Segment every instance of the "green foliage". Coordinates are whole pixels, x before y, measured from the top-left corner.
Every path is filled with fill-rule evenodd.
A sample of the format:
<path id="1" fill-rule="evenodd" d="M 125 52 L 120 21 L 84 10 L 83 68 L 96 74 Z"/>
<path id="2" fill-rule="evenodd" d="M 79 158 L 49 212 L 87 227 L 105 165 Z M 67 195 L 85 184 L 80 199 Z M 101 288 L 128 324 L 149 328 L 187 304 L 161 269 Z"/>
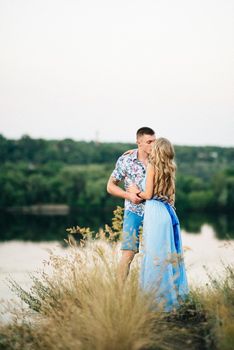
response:
<path id="1" fill-rule="evenodd" d="M 67 204 L 71 207 L 100 207 L 104 210 L 122 203 L 122 200 L 108 195 L 106 191 L 106 184 L 118 157 L 127 149 L 135 148 L 135 144 L 113 143 L 101 143 L 77 141 L 66 139 L 61 141 L 53 140 L 33 139 L 26 135 L 18 140 L 9 140 L 0 135 L 0 159 L 1 163 L 0 180 L 0 208 L 47 203 Z M 234 205 L 234 148 L 208 147 L 198 147 L 176 146 L 176 158 L 178 166 L 176 188 L 176 206 L 178 210 L 212 211 L 216 210 L 231 212 Z"/>
<path id="2" fill-rule="evenodd" d="M 207 208 L 211 208 L 213 203 L 213 192 L 211 191 L 191 191 L 188 195 L 188 200 L 190 204 L 190 208 L 196 210 L 203 210 Z"/>

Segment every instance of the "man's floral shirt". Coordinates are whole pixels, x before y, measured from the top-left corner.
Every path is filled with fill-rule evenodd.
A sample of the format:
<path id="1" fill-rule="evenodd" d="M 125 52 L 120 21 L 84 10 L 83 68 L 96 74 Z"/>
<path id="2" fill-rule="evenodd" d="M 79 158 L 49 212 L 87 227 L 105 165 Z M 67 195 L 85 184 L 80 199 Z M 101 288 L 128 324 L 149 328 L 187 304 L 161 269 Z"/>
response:
<path id="1" fill-rule="evenodd" d="M 137 158 L 138 151 L 137 149 L 131 154 L 123 155 L 117 160 L 115 168 L 111 175 L 114 178 L 119 181 L 124 181 L 124 186 L 125 188 L 134 183 L 138 186 L 141 191 L 144 188 L 142 187 L 146 172 L 146 168 L 144 164 Z M 144 202 L 139 204 L 134 204 L 126 199 L 125 202 L 125 209 L 135 213 L 143 217 L 144 211 Z"/>

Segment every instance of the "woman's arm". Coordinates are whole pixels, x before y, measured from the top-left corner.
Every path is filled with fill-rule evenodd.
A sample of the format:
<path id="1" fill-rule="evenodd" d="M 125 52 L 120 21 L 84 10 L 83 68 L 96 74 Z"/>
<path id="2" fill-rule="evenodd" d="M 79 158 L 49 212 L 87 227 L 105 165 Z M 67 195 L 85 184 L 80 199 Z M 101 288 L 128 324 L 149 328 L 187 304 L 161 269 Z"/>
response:
<path id="1" fill-rule="evenodd" d="M 128 150 L 123 153 L 123 155 L 131 154 L 135 152 L 136 149 L 130 149 L 132 150 Z"/>
<path id="2" fill-rule="evenodd" d="M 154 167 L 150 164 L 149 163 L 147 167 L 146 184 L 145 191 L 140 191 L 140 189 L 134 184 L 130 185 L 127 189 L 128 192 L 131 192 L 136 194 L 142 199 L 150 199 L 153 197 L 154 185 Z"/>
<path id="3" fill-rule="evenodd" d="M 154 175 L 155 175 L 154 171 L 154 167 L 149 163 L 147 167 L 146 183 L 145 190 L 146 191 L 139 192 L 138 195 L 141 198 L 147 200 L 145 199 L 150 199 L 153 197 L 154 185 Z"/>

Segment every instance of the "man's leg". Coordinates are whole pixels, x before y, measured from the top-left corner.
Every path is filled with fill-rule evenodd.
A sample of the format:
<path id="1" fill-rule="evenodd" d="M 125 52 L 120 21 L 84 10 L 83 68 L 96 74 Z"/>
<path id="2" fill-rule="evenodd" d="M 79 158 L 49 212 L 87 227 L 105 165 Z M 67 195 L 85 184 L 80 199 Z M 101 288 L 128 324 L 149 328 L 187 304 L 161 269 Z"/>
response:
<path id="1" fill-rule="evenodd" d="M 130 266 L 135 254 L 135 252 L 130 250 L 122 250 L 122 254 L 121 259 L 119 264 L 118 275 L 118 279 L 120 284 L 122 284 L 125 282 L 128 275 L 129 274 Z"/>
<path id="2" fill-rule="evenodd" d="M 140 216 L 130 211 L 126 210 L 124 214 L 123 227 L 123 234 L 121 247 L 122 253 L 118 271 L 118 279 L 120 283 L 124 283 L 128 275 L 130 268 L 131 263 L 135 255 L 139 249 L 139 230 L 142 223 L 143 218 Z"/>

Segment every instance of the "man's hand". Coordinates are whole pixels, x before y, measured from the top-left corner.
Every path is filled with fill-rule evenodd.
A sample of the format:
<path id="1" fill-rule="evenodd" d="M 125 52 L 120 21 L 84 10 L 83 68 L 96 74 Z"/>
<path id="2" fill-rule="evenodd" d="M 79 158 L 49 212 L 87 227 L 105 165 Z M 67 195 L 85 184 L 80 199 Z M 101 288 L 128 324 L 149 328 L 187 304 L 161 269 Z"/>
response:
<path id="1" fill-rule="evenodd" d="M 128 186 L 126 190 L 131 193 L 133 193 L 137 194 L 141 191 L 140 190 L 136 184 L 132 184 Z"/>
<path id="2" fill-rule="evenodd" d="M 124 199 L 128 199 L 130 201 L 134 204 L 140 204 L 143 200 L 134 193 L 132 193 L 125 191 L 121 188 L 118 185 L 119 180 L 118 182 L 115 178 L 110 177 L 107 186 L 107 192 L 115 196 L 120 197 Z"/>
<path id="3" fill-rule="evenodd" d="M 143 200 L 134 193 L 132 193 L 128 192 L 127 199 L 133 203 L 134 204 L 140 204 Z"/>

